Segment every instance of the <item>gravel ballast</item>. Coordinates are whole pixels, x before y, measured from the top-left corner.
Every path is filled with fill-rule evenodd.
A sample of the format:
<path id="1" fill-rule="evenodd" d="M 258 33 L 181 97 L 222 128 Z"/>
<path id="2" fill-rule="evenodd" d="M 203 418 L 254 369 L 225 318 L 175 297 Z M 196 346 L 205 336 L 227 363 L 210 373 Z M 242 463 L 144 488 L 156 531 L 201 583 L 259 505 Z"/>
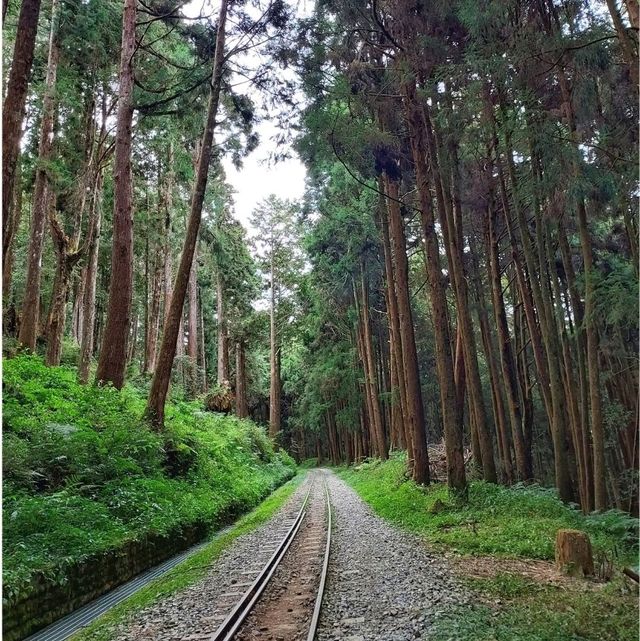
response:
<path id="1" fill-rule="evenodd" d="M 272 555 L 276 540 L 280 540 L 286 530 L 285 521 L 295 516 L 308 489 L 308 482 L 303 482 L 274 517 L 252 532 L 240 536 L 229 545 L 214 562 L 210 572 L 202 579 L 172 596 L 159 600 L 152 605 L 138 611 L 127 621 L 114 630 L 113 639 L 120 641 L 160 640 L 165 641 L 197 641 L 209 638 L 215 631 L 252 578 L 266 563 Z"/>
<path id="2" fill-rule="evenodd" d="M 328 580 L 318 634 L 318 641 L 408 641 L 412 639 L 427 639 L 429 629 L 437 617 L 453 607 L 468 602 L 465 592 L 455 581 L 446 561 L 429 553 L 423 540 L 416 536 L 399 530 L 376 516 L 355 492 L 333 474 L 327 476 L 334 522 Z"/>

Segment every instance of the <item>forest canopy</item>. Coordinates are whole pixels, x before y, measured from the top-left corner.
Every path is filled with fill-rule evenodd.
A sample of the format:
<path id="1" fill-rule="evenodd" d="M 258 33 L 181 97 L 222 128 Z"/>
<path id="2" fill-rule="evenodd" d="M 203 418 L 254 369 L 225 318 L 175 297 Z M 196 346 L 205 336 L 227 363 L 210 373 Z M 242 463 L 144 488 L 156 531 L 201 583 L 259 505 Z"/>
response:
<path id="1" fill-rule="evenodd" d="M 446 480 L 452 497 L 464 503 L 470 478 L 508 485 L 535 482 L 555 487 L 560 498 L 589 512 L 615 508 L 638 513 L 638 2 L 574 0 L 318 1 L 305 10 L 283 0 L 221 0 L 195 16 L 192 6 L 171 0 L 9 0 L 3 4 L 3 334 L 5 355 L 37 353 L 48 367 L 74 364 L 78 385 L 136 386 L 146 399 L 139 418 L 158 435 L 164 433 L 166 399 L 185 399 L 264 423 L 273 441 L 300 460 L 312 457 L 348 463 L 405 450 L 410 477 L 420 484 Z M 263 120 L 277 124 L 273 157 L 299 156 L 308 171 L 304 198 L 294 202 L 273 194 L 251 212 L 237 212 L 223 161 L 239 166 L 260 146 L 259 125 Z"/>

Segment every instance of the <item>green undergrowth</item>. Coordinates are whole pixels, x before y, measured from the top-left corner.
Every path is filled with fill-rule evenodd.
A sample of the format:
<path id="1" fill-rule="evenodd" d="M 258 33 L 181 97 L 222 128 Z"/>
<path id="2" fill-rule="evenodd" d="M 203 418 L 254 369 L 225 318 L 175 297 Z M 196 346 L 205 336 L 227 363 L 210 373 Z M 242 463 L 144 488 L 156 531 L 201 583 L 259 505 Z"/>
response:
<path id="1" fill-rule="evenodd" d="M 376 513 L 388 520 L 424 535 L 430 543 L 460 554 L 489 555 L 518 558 L 553 559 L 555 535 L 559 528 L 579 529 L 588 532 L 594 547 L 596 558 L 600 554 L 622 563 L 636 564 L 637 520 L 615 510 L 585 517 L 579 510 L 561 503 L 554 490 L 535 485 L 506 487 L 482 482 L 471 482 L 469 490 L 469 502 L 465 505 L 457 507 L 449 498 L 446 484 L 433 484 L 424 488 L 407 479 L 405 459 L 398 455 L 385 462 L 373 460 L 352 468 L 343 469 L 339 473 L 373 508 Z"/>
<path id="2" fill-rule="evenodd" d="M 115 628 L 141 609 L 160 599 L 165 598 L 198 581 L 209 571 L 216 558 L 238 537 L 254 530 L 271 518 L 292 494 L 304 477 L 304 473 L 300 473 L 276 490 L 254 510 L 240 519 L 234 526 L 215 538 L 201 550 L 115 607 L 91 624 L 71 637 L 71 641 L 110 641 L 114 635 Z"/>
<path id="3" fill-rule="evenodd" d="M 150 534 L 175 534 L 183 528 L 203 523 L 212 528 L 255 506 L 262 498 L 294 474 L 295 464 L 285 453 L 275 452 L 263 429 L 248 420 L 204 412 L 199 402 L 169 402 L 166 411 L 166 430 L 161 434 L 153 432 L 141 420 L 145 402 L 143 393 L 127 385 L 121 392 L 110 387 L 82 386 L 76 382 L 76 370 L 71 367 L 47 368 L 38 357 L 21 356 L 3 361 L 3 528 L 3 564 L 4 598 L 9 601 L 29 593 L 33 575 L 40 574 L 57 583 L 65 583 L 68 566 Z"/>
<path id="4" fill-rule="evenodd" d="M 356 490 L 378 515 L 397 525 L 422 534 L 432 547 L 459 555 L 496 557 L 488 565 L 494 569 L 493 576 L 470 578 L 464 570 L 465 562 L 461 559 L 458 573 L 472 595 L 470 605 L 460 606 L 439 616 L 429 634 L 430 641 L 631 641 L 637 639 L 638 603 L 636 589 L 617 572 L 613 581 L 604 584 L 577 580 L 559 584 L 542 579 L 536 580 L 513 571 L 500 571 L 500 560 L 508 558 L 531 559 L 553 559 L 555 534 L 559 528 L 574 528 L 588 532 L 593 544 L 596 563 L 600 560 L 620 565 L 637 565 L 637 521 L 616 511 L 587 516 L 561 502 L 554 491 L 536 486 L 519 486 L 508 488 L 482 482 L 471 482 L 468 503 L 462 506 L 453 504 L 444 485 L 436 483 L 424 489 L 407 479 L 405 459 L 399 454 L 386 462 L 368 461 L 356 467 L 338 470 L 338 474 Z"/>

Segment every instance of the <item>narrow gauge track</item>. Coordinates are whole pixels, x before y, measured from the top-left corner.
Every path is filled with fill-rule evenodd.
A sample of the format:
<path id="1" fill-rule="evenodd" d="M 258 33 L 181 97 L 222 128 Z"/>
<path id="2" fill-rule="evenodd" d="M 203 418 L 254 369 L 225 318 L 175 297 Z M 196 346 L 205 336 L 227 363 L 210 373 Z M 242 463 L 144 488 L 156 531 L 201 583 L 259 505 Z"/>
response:
<path id="1" fill-rule="evenodd" d="M 331 509 L 328 489 L 324 478 L 320 481 L 315 473 L 308 491 L 298 512 L 270 558 L 254 580 L 240 597 L 214 634 L 208 638 L 212 641 L 251 641 L 257 639 L 264 641 L 314 641 L 320 613 L 328 566 L 331 538 Z"/>

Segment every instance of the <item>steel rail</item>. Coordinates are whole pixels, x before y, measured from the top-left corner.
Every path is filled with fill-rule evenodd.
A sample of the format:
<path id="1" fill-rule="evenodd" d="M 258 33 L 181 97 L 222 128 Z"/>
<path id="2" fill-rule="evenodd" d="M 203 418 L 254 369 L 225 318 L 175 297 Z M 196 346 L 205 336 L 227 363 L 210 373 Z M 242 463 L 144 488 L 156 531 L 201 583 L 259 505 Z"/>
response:
<path id="1" fill-rule="evenodd" d="M 331 541 L 332 517 L 329 490 L 325 479 L 324 486 L 327 503 L 327 537 L 320 581 L 313 614 L 307 638 L 307 641 L 314 641 L 319 620 L 328 570 Z"/>
<path id="2" fill-rule="evenodd" d="M 210 641 L 231 641 L 255 605 L 294 539 L 301 525 L 306 513 L 306 507 L 313 483 L 307 493 L 300 509 L 293 523 L 281 541 L 278 547 L 260 573 L 213 635 L 210 637 Z"/>

